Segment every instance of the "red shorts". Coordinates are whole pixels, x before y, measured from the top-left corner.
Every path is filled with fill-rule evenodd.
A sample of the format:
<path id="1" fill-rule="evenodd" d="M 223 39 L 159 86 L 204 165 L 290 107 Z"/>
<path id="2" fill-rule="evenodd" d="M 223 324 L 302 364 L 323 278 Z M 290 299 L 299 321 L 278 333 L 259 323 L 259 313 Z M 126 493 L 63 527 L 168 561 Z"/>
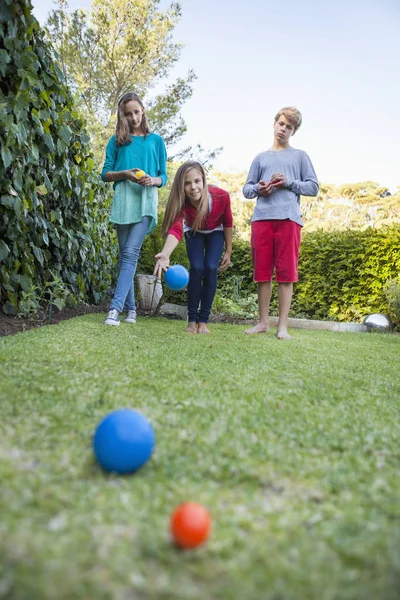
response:
<path id="1" fill-rule="evenodd" d="M 284 220 L 262 220 L 252 222 L 251 245 L 254 269 L 254 273 L 253 277 L 255 282 L 260 282 L 271 281 L 273 277 L 274 269 L 276 270 L 276 282 L 294 282 L 298 281 L 298 262 L 301 233 L 301 226 L 288 219 Z"/>

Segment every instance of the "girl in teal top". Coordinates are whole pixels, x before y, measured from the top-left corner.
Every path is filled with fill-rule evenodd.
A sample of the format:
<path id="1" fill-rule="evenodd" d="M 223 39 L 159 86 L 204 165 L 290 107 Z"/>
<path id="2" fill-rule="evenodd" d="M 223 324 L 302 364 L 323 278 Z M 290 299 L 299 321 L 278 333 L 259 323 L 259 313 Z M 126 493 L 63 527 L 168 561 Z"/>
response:
<path id="1" fill-rule="evenodd" d="M 116 134 L 111 137 L 106 148 L 106 157 L 101 176 L 105 182 L 113 182 L 114 192 L 110 219 L 116 226 L 119 245 L 119 275 L 115 292 L 105 324 L 110 325 L 120 325 L 119 315 L 126 306 L 127 311 L 125 322 L 136 323 L 136 308 L 134 296 L 134 280 L 139 254 L 145 235 L 152 232 L 157 223 L 158 189 L 167 183 L 166 165 L 167 156 L 164 141 L 159 135 L 150 132 L 144 107 L 140 98 L 135 93 L 127 93 L 118 102 Z"/>

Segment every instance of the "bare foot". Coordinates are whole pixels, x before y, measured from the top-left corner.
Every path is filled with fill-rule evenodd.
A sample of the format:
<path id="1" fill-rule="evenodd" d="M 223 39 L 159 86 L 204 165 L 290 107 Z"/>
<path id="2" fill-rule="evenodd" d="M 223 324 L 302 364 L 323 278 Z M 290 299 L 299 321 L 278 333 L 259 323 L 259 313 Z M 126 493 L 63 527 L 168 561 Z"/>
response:
<path id="1" fill-rule="evenodd" d="M 197 323 L 195 322 L 189 322 L 187 328 L 186 326 L 185 332 L 196 334 L 197 332 Z"/>
<path id="2" fill-rule="evenodd" d="M 288 332 L 286 328 L 279 328 L 276 335 L 277 339 L 282 339 L 286 340 L 291 339 L 293 338 L 288 334 Z"/>
<path id="3" fill-rule="evenodd" d="M 269 325 L 265 324 L 258 323 L 258 324 L 251 328 L 245 331 L 246 334 L 252 334 L 263 333 L 267 333 L 269 330 Z"/>
<path id="4" fill-rule="evenodd" d="M 206 323 L 199 323 L 198 328 L 198 333 L 201 334 L 209 334 L 211 333 L 209 329 L 208 328 Z"/>

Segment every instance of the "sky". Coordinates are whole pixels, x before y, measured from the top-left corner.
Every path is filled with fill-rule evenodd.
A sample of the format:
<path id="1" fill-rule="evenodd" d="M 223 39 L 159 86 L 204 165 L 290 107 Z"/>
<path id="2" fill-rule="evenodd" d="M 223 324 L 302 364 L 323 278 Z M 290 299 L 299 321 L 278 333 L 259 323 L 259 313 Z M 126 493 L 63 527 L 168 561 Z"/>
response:
<path id="1" fill-rule="evenodd" d="M 340 184 L 372 180 L 394 192 L 400 184 L 400 76 L 400 0 L 181 0 L 182 17 L 173 34 L 174 41 L 184 44 L 180 59 L 158 91 L 192 68 L 197 75 L 193 95 L 181 111 L 188 128 L 181 147 L 199 144 L 208 149 L 224 146 L 214 166 L 224 171 L 247 171 L 255 155 L 271 146 L 273 119 L 282 106 L 296 106 L 303 114 L 303 125 L 291 140 L 292 146 L 306 151 L 312 160 L 319 180 L 325 183 Z M 34 15 L 43 24 L 49 11 L 56 7 L 52 0 L 32 0 Z M 91 0 L 69 0 L 69 10 L 90 8 Z M 160 0 L 160 9 L 164 10 L 171 4 L 166 0 Z"/>

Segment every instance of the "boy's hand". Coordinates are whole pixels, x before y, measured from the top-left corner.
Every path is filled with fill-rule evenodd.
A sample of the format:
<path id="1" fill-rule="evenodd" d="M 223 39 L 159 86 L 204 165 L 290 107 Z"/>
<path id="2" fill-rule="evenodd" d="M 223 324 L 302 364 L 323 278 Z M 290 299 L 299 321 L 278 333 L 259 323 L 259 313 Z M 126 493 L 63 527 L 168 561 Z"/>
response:
<path id="1" fill-rule="evenodd" d="M 157 259 L 154 270 L 153 275 L 156 275 L 159 280 L 161 280 L 162 271 L 166 271 L 169 266 L 169 257 L 165 254 L 161 252 L 155 255 L 156 260 Z"/>
<path id="2" fill-rule="evenodd" d="M 225 252 L 222 259 L 221 263 L 218 269 L 218 271 L 222 272 L 226 270 L 229 266 L 231 262 L 231 254 L 227 252 Z"/>
<path id="3" fill-rule="evenodd" d="M 258 194 L 265 197 L 270 195 L 274 190 L 274 186 L 271 181 L 267 182 L 264 180 L 260 180 L 258 184 Z"/>
<path id="4" fill-rule="evenodd" d="M 286 186 L 287 182 L 287 180 L 286 176 L 282 173 L 278 173 L 271 176 L 271 182 L 274 187 L 282 187 Z"/>

